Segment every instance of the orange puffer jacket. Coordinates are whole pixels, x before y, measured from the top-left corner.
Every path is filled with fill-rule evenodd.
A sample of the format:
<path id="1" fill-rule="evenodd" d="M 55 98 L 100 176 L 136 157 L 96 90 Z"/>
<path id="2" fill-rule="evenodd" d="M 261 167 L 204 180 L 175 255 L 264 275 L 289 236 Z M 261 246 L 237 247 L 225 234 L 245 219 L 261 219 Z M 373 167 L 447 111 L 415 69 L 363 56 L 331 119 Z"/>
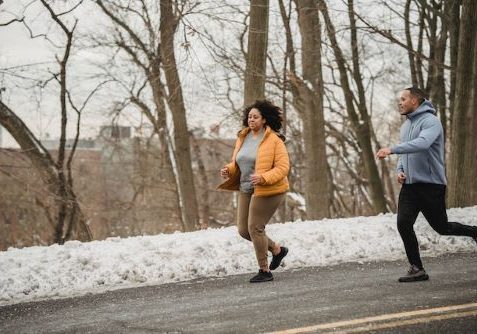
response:
<path id="1" fill-rule="evenodd" d="M 289 187 L 287 176 L 289 172 L 289 157 L 284 143 L 272 129 L 267 126 L 263 137 L 258 147 L 255 165 L 255 174 L 261 175 L 261 183 L 255 186 L 254 193 L 255 196 L 264 197 L 283 193 L 287 191 Z M 250 129 L 245 127 L 239 134 L 235 146 L 232 158 L 232 162 L 226 165 L 231 177 L 217 187 L 220 189 L 238 191 L 240 183 L 240 170 L 236 161 L 236 157 Z"/>

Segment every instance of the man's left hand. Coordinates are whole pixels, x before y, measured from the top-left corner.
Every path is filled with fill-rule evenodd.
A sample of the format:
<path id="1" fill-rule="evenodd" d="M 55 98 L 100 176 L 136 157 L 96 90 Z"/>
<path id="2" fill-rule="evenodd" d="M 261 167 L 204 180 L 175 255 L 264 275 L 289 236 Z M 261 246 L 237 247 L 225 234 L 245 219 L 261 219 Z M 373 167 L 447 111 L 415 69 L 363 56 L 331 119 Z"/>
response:
<path id="1" fill-rule="evenodd" d="M 387 156 L 391 154 L 391 149 L 389 148 L 381 148 L 376 154 L 376 158 L 383 159 L 387 157 Z"/>

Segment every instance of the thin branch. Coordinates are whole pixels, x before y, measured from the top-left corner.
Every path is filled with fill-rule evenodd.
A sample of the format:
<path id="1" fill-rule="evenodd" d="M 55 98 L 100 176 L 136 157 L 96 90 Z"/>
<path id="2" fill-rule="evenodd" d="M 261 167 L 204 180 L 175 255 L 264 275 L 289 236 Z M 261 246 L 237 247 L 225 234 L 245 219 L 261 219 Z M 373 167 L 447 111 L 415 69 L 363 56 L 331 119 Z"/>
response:
<path id="1" fill-rule="evenodd" d="M 97 0 L 96 2 L 98 5 L 109 18 L 118 25 L 126 31 L 134 41 L 143 51 L 147 56 L 149 54 L 149 50 L 139 37 L 125 22 L 121 20 L 116 16 L 105 6 L 101 0 Z"/>
<path id="2" fill-rule="evenodd" d="M 47 0 L 40 0 L 43 5 L 49 12 L 52 18 L 61 28 L 65 33 L 67 35 L 71 35 L 73 32 L 77 22 L 77 20 L 75 20 L 75 23 L 73 29 L 69 30 L 63 22 L 59 19 L 59 15 L 55 13 L 51 7 L 46 1 Z"/>
<path id="3" fill-rule="evenodd" d="M 77 4 L 70 9 L 64 12 L 57 14 L 55 15 L 58 17 L 65 15 L 72 12 L 81 5 L 84 1 L 85 0 L 80 0 Z"/>
<path id="4" fill-rule="evenodd" d="M 24 22 L 25 17 L 20 18 L 22 19 L 15 18 L 9 21 L 4 23 L 0 23 L 0 26 L 7 26 L 15 22 Z"/>
<path id="5" fill-rule="evenodd" d="M 404 43 L 394 36 L 390 30 L 385 31 L 378 28 L 370 24 L 370 23 L 357 13 L 355 12 L 356 17 L 368 27 L 371 31 L 376 33 L 386 38 L 391 42 L 400 46 L 416 56 L 416 57 L 424 59 L 429 62 L 433 63 L 437 66 L 442 67 L 445 69 L 451 70 L 452 66 L 442 63 L 438 63 L 433 59 L 426 56 L 421 52 L 416 51 L 411 49 Z"/>

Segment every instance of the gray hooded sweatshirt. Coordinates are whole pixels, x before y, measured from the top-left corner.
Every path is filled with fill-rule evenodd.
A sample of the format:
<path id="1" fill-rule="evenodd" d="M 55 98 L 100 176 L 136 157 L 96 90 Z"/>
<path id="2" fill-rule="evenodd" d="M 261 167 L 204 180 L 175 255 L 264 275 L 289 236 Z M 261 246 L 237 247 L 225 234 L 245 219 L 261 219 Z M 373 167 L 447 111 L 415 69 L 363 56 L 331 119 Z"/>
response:
<path id="1" fill-rule="evenodd" d="M 407 115 L 407 119 L 401 127 L 400 135 L 401 143 L 391 148 L 391 153 L 400 155 L 398 161 L 397 172 L 403 172 L 406 176 L 405 184 L 422 183 L 429 183 L 446 185 L 446 181 L 444 161 L 444 140 L 443 129 L 440 121 L 436 115 L 436 111 L 430 101 L 425 100 L 415 111 Z"/>

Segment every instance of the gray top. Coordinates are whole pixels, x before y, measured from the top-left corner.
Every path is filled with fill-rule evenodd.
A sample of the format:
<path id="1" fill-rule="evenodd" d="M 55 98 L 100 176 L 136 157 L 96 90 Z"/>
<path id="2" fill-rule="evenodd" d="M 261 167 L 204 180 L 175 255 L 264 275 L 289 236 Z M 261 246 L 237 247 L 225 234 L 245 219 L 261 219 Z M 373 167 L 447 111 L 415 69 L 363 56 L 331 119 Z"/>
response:
<path id="1" fill-rule="evenodd" d="M 263 127 L 259 134 L 254 139 L 252 130 L 248 133 L 236 157 L 236 161 L 239 167 L 241 173 L 240 182 L 240 191 L 247 193 L 253 193 L 254 189 L 253 185 L 250 178 L 255 170 L 255 165 L 258 147 L 263 137 L 264 132 Z"/>
<path id="2" fill-rule="evenodd" d="M 444 141 L 443 128 L 439 120 L 436 115 L 436 111 L 430 101 L 426 100 L 415 111 L 407 115 L 407 119 L 403 124 L 401 128 L 401 144 L 395 146 L 391 148 L 391 152 L 400 155 L 398 163 L 397 172 L 403 172 L 406 176 L 405 184 L 421 183 L 446 184 L 444 157 Z"/>

